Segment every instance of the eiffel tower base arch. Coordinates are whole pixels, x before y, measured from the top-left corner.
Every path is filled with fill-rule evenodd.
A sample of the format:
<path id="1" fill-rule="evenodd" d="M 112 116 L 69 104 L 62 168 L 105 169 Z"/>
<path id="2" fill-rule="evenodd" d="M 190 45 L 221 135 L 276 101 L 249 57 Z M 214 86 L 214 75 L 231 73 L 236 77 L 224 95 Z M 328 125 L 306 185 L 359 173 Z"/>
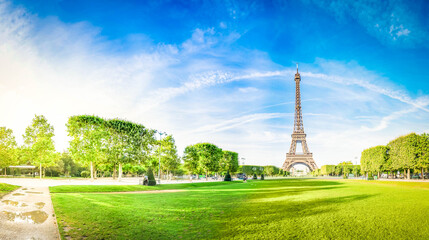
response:
<path id="1" fill-rule="evenodd" d="M 283 170 L 286 171 L 290 172 L 291 168 L 296 164 L 302 164 L 307 166 L 310 170 L 311 171 L 317 170 L 318 168 L 313 158 L 311 153 L 305 154 L 293 154 L 287 153 L 286 155 L 286 159 L 282 167 Z"/>

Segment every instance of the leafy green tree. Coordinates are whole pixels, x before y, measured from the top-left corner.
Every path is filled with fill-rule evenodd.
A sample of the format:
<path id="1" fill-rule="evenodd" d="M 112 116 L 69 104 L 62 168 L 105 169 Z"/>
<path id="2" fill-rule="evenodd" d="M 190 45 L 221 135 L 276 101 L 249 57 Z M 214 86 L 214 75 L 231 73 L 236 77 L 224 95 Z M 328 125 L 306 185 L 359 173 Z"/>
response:
<path id="1" fill-rule="evenodd" d="M 183 157 L 184 163 L 184 167 L 190 174 L 194 174 L 200 172 L 200 169 L 199 158 L 197 149 L 194 145 L 190 145 L 185 148 Z"/>
<path id="2" fill-rule="evenodd" d="M 360 171 L 361 170 L 360 165 L 353 165 L 353 167 L 352 172 L 354 176 L 359 176 L 361 174 Z"/>
<path id="3" fill-rule="evenodd" d="M 367 149 L 366 149 L 362 151 L 361 156 L 360 162 L 361 170 L 366 174 L 370 172 L 371 172 L 371 165 L 370 167 L 371 159 L 371 150 Z"/>
<path id="4" fill-rule="evenodd" d="M 166 171 L 166 175 L 170 177 L 170 173 L 173 171 L 177 170 L 180 164 L 180 159 L 177 153 L 177 148 L 175 142 L 175 141 L 172 135 L 169 135 L 157 142 L 158 147 L 155 152 L 155 157 L 157 158 L 161 157 L 161 166 L 162 170 Z"/>
<path id="5" fill-rule="evenodd" d="M 149 154 L 155 142 L 154 135 L 154 131 L 146 129 L 143 125 L 119 119 L 104 120 L 105 129 L 108 133 L 107 138 L 107 161 L 113 165 L 114 176 L 116 176 L 116 166 L 118 166 L 119 174 L 118 175 L 119 181 L 122 177 L 122 168 L 123 164 L 142 162 L 146 162 L 149 157 Z"/>
<path id="6" fill-rule="evenodd" d="M 23 136 L 26 147 L 28 151 L 28 157 L 32 163 L 39 166 L 40 178 L 42 178 L 42 168 L 52 166 L 59 160 L 60 154 L 56 152 L 53 139 L 54 134 L 54 130 L 53 126 L 49 124 L 46 118 L 42 115 L 36 115 L 32 122 L 30 126 L 27 127 Z"/>
<path id="7" fill-rule="evenodd" d="M 264 166 L 264 173 L 269 176 L 273 176 L 275 171 L 275 167 L 273 166 Z"/>
<path id="8" fill-rule="evenodd" d="M 416 168 L 420 168 L 421 170 L 421 178 L 424 179 L 424 173 L 425 173 L 424 169 L 428 169 L 429 167 L 429 134 L 425 133 L 422 134 L 418 136 L 417 151 L 417 157 Z"/>
<path id="9" fill-rule="evenodd" d="M 338 165 L 334 167 L 335 170 L 334 171 L 336 176 L 340 176 L 341 175 L 343 171 L 343 167 Z"/>
<path id="10" fill-rule="evenodd" d="M 6 168 L 11 165 L 13 165 L 17 163 L 17 146 L 13 132 L 12 130 L 5 127 L 0 127 L 0 168 L 4 168 L 4 175 L 6 175 Z"/>
<path id="11" fill-rule="evenodd" d="M 199 159 L 199 162 L 201 167 L 205 172 L 206 176 L 206 180 L 208 180 L 208 173 L 211 172 L 217 172 L 219 169 L 219 162 L 222 156 L 222 149 L 218 148 L 216 145 L 209 143 L 199 143 L 195 145 Z"/>
<path id="12" fill-rule="evenodd" d="M 65 176 L 76 176 L 80 175 L 78 171 L 79 167 L 73 160 L 71 156 L 68 152 L 63 152 L 60 159 L 63 167 L 62 172 Z"/>
<path id="13" fill-rule="evenodd" d="M 378 146 L 377 146 L 366 149 L 362 152 L 362 156 L 363 156 L 365 160 L 364 161 L 366 171 L 368 171 L 372 173 L 377 173 L 379 179 L 380 177 L 380 173 L 387 167 L 387 163 L 389 156 L 388 157 L 388 152 L 389 148 L 386 146 L 380 145 Z M 361 164 L 362 166 L 362 161 Z"/>
<path id="14" fill-rule="evenodd" d="M 406 176 L 407 174 L 407 179 L 410 179 L 410 169 L 415 169 L 417 165 L 418 153 L 419 137 L 416 133 L 412 133 L 407 135 L 399 137 L 395 139 L 388 143 L 389 150 L 389 154 L 391 159 L 391 167 L 395 169 L 404 169 L 404 176 L 405 174 L 405 170 L 408 170 Z"/>
<path id="15" fill-rule="evenodd" d="M 323 165 L 321 168 L 321 175 L 328 176 L 332 176 L 335 172 L 335 165 Z"/>
<path id="16" fill-rule="evenodd" d="M 221 171 L 228 172 L 233 174 L 238 171 L 239 166 L 238 157 L 238 153 L 230 151 L 223 151 L 222 156 L 219 162 Z"/>
<path id="17" fill-rule="evenodd" d="M 69 152 L 74 161 L 78 162 L 84 166 L 89 166 L 91 179 L 92 180 L 94 179 L 97 165 L 107 161 L 107 144 L 108 132 L 105 128 L 104 119 L 96 116 L 83 115 L 81 116 L 74 116 L 70 117 L 66 125 L 67 127 L 68 134 L 71 138 L 70 143 Z"/>

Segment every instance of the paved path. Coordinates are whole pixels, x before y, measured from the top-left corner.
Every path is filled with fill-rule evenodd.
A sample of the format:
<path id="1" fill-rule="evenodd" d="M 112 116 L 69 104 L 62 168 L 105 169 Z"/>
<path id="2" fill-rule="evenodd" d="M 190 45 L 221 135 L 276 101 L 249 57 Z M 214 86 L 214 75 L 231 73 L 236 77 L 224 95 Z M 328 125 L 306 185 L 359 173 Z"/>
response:
<path id="1" fill-rule="evenodd" d="M 13 239 L 28 239 L 55 240 L 60 239 L 56 220 L 48 187 L 34 186 L 30 185 L 22 187 L 15 191 L 3 197 L 0 202 L 0 239 L 4 240 Z"/>

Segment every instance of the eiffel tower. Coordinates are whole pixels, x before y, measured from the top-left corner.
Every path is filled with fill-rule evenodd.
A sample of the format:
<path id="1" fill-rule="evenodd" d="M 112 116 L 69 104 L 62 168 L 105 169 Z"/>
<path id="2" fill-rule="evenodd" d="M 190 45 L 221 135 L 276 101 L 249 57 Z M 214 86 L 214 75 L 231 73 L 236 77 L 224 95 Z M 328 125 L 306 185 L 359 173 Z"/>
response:
<path id="1" fill-rule="evenodd" d="M 288 171 L 296 164 L 303 164 L 307 166 L 311 171 L 318 169 L 317 165 L 313 159 L 313 154 L 309 152 L 307 145 L 306 139 L 306 135 L 304 131 L 302 116 L 301 100 L 300 95 L 300 83 L 301 79 L 298 70 L 298 63 L 297 66 L 297 72 L 295 75 L 296 89 L 295 108 L 294 129 L 292 135 L 292 140 L 290 148 L 289 153 L 286 154 L 286 159 L 282 167 L 283 170 Z M 297 154 L 296 151 L 297 143 L 301 143 L 302 147 L 302 154 Z"/>

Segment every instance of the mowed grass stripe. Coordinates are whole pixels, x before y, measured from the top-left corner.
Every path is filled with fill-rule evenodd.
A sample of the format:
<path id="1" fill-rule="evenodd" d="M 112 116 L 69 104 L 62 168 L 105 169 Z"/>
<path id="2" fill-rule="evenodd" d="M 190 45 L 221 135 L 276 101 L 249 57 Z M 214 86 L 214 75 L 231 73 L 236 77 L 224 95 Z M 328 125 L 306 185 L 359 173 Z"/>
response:
<path id="1" fill-rule="evenodd" d="M 141 191 L 166 190 L 177 189 L 191 189 L 205 187 L 224 186 L 222 185 L 238 184 L 242 183 L 241 181 L 227 182 L 211 182 L 193 183 L 171 184 L 163 184 L 154 186 L 134 185 L 65 185 L 50 187 L 50 193 L 72 193 L 109 192 L 118 192 Z"/>
<path id="2" fill-rule="evenodd" d="M 191 188 L 184 192 L 156 194 L 138 194 L 98 195 L 83 193 L 51 194 L 62 234 L 77 238 L 87 237 L 91 239 L 242 239 L 384 239 L 429 239 L 429 200 L 429 191 L 420 187 L 404 187 L 393 184 L 370 184 L 366 182 L 352 181 L 311 180 L 291 179 L 287 180 L 253 181 L 246 183 L 230 184 Z"/>

